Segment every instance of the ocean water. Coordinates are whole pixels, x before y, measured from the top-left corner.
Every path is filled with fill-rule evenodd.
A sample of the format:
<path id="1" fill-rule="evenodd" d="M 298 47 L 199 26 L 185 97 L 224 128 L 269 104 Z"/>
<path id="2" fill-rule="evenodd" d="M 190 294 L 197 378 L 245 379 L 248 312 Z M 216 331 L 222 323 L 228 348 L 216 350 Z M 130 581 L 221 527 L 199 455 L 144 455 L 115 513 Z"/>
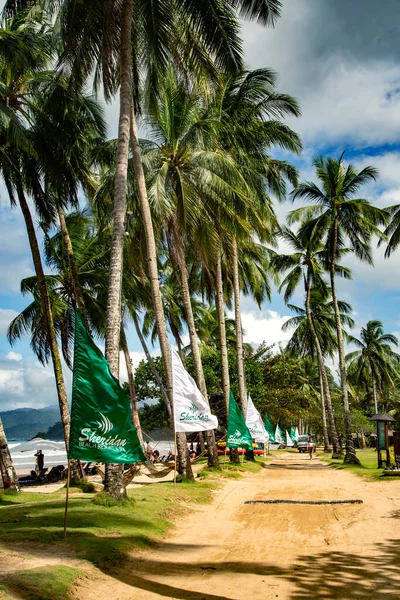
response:
<path id="1" fill-rule="evenodd" d="M 9 443 L 9 448 L 14 464 L 14 466 L 18 474 L 29 474 L 31 470 L 34 470 L 36 458 L 35 456 L 35 451 L 29 451 L 25 452 L 13 451 L 14 447 L 27 440 Z M 58 451 L 44 451 L 44 467 L 49 469 L 53 466 L 62 465 L 67 466 L 67 456 L 65 450 Z"/>
<path id="2" fill-rule="evenodd" d="M 13 451 L 14 447 L 27 440 L 22 440 L 9 443 L 9 447 L 16 471 L 19 475 L 28 474 L 35 468 L 35 451 L 29 451 L 25 452 Z M 65 450 L 59 451 L 52 451 L 48 450 L 43 452 L 44 456 L 44 467 L 49 469 L 53 466 L 62 465 L 67 466 L 67 456 Z M 152 449 L 157 449 L 160 453 L 160 457 L 168 455 L 169 451 L 174 452 L 174 442 L 163 441 L 157 442 L 151 442 Z"/>

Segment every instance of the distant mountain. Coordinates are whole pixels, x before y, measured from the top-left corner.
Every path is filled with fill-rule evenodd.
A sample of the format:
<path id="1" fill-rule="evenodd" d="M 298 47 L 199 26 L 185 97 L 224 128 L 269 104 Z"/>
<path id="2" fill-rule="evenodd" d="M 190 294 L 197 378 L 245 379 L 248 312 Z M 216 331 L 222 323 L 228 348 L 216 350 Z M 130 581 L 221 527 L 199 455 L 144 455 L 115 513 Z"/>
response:
<path id="1" fill-rule="evenodd" d="M 46 431 L 58 421 L 60 420 L 60 413 L 57 405 L 53 405 L 41 409 L 23 408 L 8 411 L 0 412 L 0 415 L 8 441 L 30 439 L 39 431 Z"/>
<path id="2" fill-rule="evenodd" d="M 64 434 L 61 421 L 58 421 L 45 432 L 37 431 L 34 437 L 46 439 L 54 441 L 64 441 Z"/>

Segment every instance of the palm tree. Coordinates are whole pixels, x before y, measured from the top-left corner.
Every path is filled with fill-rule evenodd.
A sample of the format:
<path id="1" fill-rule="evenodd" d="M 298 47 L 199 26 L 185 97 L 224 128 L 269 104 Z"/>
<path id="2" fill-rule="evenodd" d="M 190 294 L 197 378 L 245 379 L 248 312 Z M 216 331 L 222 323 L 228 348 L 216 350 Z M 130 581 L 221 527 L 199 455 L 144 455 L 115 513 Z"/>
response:
<path id="1" fill-rule="evenodd" d="M 186 82 L 180 81 L 171 71 L 159 92 L 159 99 L 153 104 L 150 119 L 154 140 L 153 148 L 147 142 L 147 150 L 143 157 L 145 169 L 149 179 L 148 192 L 152 203 L 158 206 L 165 205 L 165 234 L 170 261 L 178 273 L 185 316 L 188 328 L 197 382 L 203 396 L 207 399 L 207 390 L 200 356 L 188 276 L 188 268 L 186 258 L 187 251 L 195 242 L 199 231 L 206 226 L 207 221 L 212 229 L 211 217 L 207 218 L 210 203 L 220 211 L 232 213 L 232 196 L 243 196 L 244 183 L 240 174 L 229 156 L 221 152 L 213 135 L 208 135 L 208 129 L 212 128 L 208 120 L 204 101 L 198 93 L 192 90 L 188 90 Z M 218 467 L 218 458 L 214 441 L 209 440 L 209 457 L 213 467 Z"/>
<path id="2" fill-rule="evenodd" d="M 307 222 L 296 233 L 285 227 L 282 231 L 283 240 L 296 252 L 290 255 L 274 255 L 273 264 L 279 272 L 288 272 L 281 284 L 279 290 L 285 289 L 284 298 L 285 302 L 289 301 L 298 285 L 303 282 L 305 293 L 305 309 L 307 321 L 313 344 L 317 356 L 329 418 L 333 450 L 333 456 L 340 456 L 340 449 L 336 429 L 329 385 L 321 344 L 311 312 L 311 292 L 314 287 L 326 298 L 328 292 L 326 283 L 323 278 L 324 267 L 323 262 L 325 255 L 325 248 L 316 232 L 309 236 Z M 335 263 L 335 271 L 345 277 L 351 277 L 348 270 Z M 324 397 L 321 393 L 321 406 Z"/>
<path id="3" fill-rule="evenodd" d="M 335 277 L 338 252 L 349 242 L 351 250 L 362 261 L 372 264 L 371 241 L 375 234 L 381 240 L 383 235 L 377 226 L 387 223 L 387 213 L 375 207 L 367 200 L 355 197 L 360 187 L 377 177 L 377 170 L 369 165 L 359 172 L 350 163 L 345 169 L 343 155 L 338 159 L 318 157 L 312 163 L 316 168 L 317 175 L 322 185 L 321 189 L 313 182 L 302 183 L 292 193 L 292 199 L 307 199 L 317 202 L 313 205 L 295 210 L 290 214 L 290 222 L 303 219 L 305 214 L 310 219 L 306 235 L 313 236 L 317 231 L 319 236 L 325 232 L 327 252 L 325 264 L 330 276 L 330 284 L 335 315 L 338 344 L 341 390 L 344 412 L 346 443 L 345 462 L 358 463 L 353 443 L 350 418 L 343 334 L 337 298 Z"/>
<path id="4" fill-rule="evenodd" d="M 247 397 L 243 353 L 243 338 L 240 305 L 240 288 L 239 265 L 241 258 L 241 245 L 247 243 L 254 234 L 264 241 L 270 241 L 277 224 L 273 208 L 267 192 L 272 190 L 279 200 L 285 196 L 285 176 L 289 179 L 293 185 L 297 185 L 297 172 L 285 162 L 271 159 L 268 153 L 273 145 L 298 153 L 301 148 L 300 140 L 292 130 L 280 121 L 287 115 L 299 116 L 300 112 L 296 102 L 292 97 L 275 92 L 276 74 L 269 69 L 265 68 L 252 71 L 242 71 L 222 81 L 211 102 L 211 111 L 219 121 L 218 137 L 221 148 L 232 156 L 239 166 L 246 181 L 254 191 L 252 202 L 248 204 L 246 219 L 252 226 L 253 232 L 246 231 L 242 237 L 237 227 L 232 232 L 232 273 L 237 343 L 237 361 L 240 395 L 242 410 L 246 415 L 247 407 Z"/>
<path id="5" fill-rule="evenodd" d="M 54 54 L 53 36 L 46 22 L 39 18 L 27 18 L 25 14 L 19 14 L 5 24 L 0 46 L 0 77 L 3 85 L 0 105 L 7 118 L 3 118 L 0 134 L 0 167 L 12 205 L 19 203 L 25 222 L 37 279 L 38 290 L 43 308 L 44 335 L 52 358 L 65 441 L 68 449 L 69 431 L 69 410 L 55 330 L 52 319 L 52 309 L 45 279 L 37 237 L 26 194 L 31 195 L 40 216 L 51 220 L 54 216 L 54 208 L 49 197 L 44 192 L 40 178 L 41 162 L 35 143 L 35 133 L 33 128 L 34 114 L 34 92 L 53 77 L 47 69 Z"/>
<path id="6" fill-rule="evenodd" d="M 19 492 L 20 488 L 17 475 L 14 466 L 8 445 L 1 418 L 0 419 L 0 475 L 3 482 L 4 488 L 9 487 L 14 491 Z"/>
<path id="7" fill-rule="evenodd" d="M 389 384 L 393 389 L 396 387 L 394 383 L 398 376 L 398 366 L 400 362 L 400 355 L 393 350 L 391 345 L 398 347 L 398 338 L 392 334 L 384 334 L 382 322 L 377 320 L 372 320 L 367 323 L 366 327 L 361 329 L 360 338 L 350 337 L 349 341 L 360 348 L 346 355 L 346 362 L 348 365 L 349 377 L 360 383 L 368 386 L 372 382 L 375 414 L 378 414 L 377 386 L 381 394 L 385 384 Z"/>
<path id="8" fill-rule="evenodd" d="M 332 358 L 337 350 L 337 338 L 335 332 L 335 317 L 332 304 L 325 295 L 321 294 L 321 290 L 313 288 L 310 294 L 310 311 L 316 334 L 321 346 L 323 357 L 328 356 Z M 300 307 L 288 304 L 288 306 L 297 316 L 293 317 L 284 323 L 282 327 L 282 331 L 295 330 L 287 345 L 287 350 L 297 356 L 314 356 L 315 350 L 312 332 L 309 326 L 306 310 Z M 321 369 L 319 369 L 320 385 L 320 393 L 322 413 L 325 451 L 329 453 L 329 441 L 325 405 L 325 400 L 323 380 Z M 349 315 L 352 309 L 348 303 L 339 301 L 339 307 L 342 324 L 352 327 L 354 323 L 353 319 Z"/>

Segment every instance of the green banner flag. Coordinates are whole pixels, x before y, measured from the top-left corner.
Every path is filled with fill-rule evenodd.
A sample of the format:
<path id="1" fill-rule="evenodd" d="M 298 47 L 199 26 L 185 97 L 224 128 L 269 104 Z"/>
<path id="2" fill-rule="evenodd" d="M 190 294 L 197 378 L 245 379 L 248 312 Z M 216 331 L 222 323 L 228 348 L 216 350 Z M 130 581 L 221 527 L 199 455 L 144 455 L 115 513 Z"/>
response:
<path id="1" fill-rule="evenodd" d="M 84 324 L 80 312 L 75 311 L 75 337 L 72 396 L 71 424 L 69 450 L 69 457 L 79 460 L 106 463 L 130 463 L 141 462 L 147 460 L 140 445 L 136 430 L 131 420 L 129 398 L 120 385 L 118 380 L 111 374 L 107 361 L 88 333 Z"/>
<path id="2" fill-rule="evenodd" d="M 276 443 L 275 436 L 275 434 L 273 426 L 269 418 L 267 413 L 265 413 L 265 418 L 264 420 L 265 428 L 269 435 L 269 442 L 272 443 Z"/>
<path id="3" fill-rule="evenodd" d="M 228 421 L 226 441 L 226 447 L 247 448 L 248 450 L 252 450 L 252 437 L 246 425 L 244 417 L 235 400 L 231 390 L 230 392 Z"/>
<path id="4" fill-rule="evenodd" d="M 293 442 L 298 442 L 297 437 L 295 429 L 292 426 L 290 429 L 290 437 Z"/>

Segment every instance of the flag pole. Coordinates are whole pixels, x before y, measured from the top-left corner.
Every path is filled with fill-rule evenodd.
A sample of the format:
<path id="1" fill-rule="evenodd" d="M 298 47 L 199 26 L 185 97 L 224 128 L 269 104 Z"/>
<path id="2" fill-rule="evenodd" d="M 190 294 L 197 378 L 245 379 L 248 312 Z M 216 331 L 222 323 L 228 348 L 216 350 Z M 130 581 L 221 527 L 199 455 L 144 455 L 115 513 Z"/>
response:
<path id="1" fill-rule="evenodd" d="M 65 504 L 64 525 L 64 540 L 66 540 L 66 531 L 67 525 L 68 507 L 69 496 L 70 478 L 70 459 L 68 459 L 67 477 L 67 481 L 66 500 Z"/>
<path id="2" fill-rule="evenodd" d="M 176 429 L 174 429 L 174 489 L 176 489 L 176 478 L 177 460 L 177 444 L 176 433 Z"/>

